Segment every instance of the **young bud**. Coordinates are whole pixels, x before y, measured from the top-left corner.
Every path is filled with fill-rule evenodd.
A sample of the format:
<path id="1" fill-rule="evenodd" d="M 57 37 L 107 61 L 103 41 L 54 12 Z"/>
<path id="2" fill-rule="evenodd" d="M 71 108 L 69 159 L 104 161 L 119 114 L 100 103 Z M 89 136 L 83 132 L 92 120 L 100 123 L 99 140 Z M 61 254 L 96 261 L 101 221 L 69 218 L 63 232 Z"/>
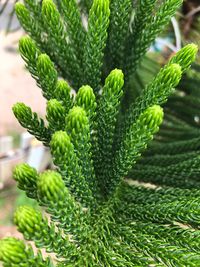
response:
<path id="1" fill-rule="evenodd" d="M 105 13 L 110 14 L 109 5 L 109 0 L 94 0 L 93 3 L 92 8 L 93 12 L 94 12 L 100 16 L 101 16 L 101 12 L 105 14 Z"/>
<path id="2" fill-rule="evenodd" d="M 45 202 L 51 202 L 55 203 L 64 198 L 65 192 L 65 185 L 61 175 L 57 172 L 53 171 L 47 171 L 43 173 L 39 176 L 37 187 L 38 185 L 38 194 L 41 200 Z"/>
<path id="3" fill-rule="evenodd" d="M 86 113 L 84 109 L 80 107 L 73 107 L 69 112 L 67 117 L 66 118 L 66 128 L 67 132 L 73 135 L 75 135 L 81 132 L 83 132 L 86 127 L 89 127 L 89 124 L 88 119 L 86 115 Z"/>
<path id="4" fill-rule="evenodd" d="M 121 90 L 124 84 L 124 75 L 122 71 L 118 69 L 114 69 L 109 75 L 106 79 L 104 88 L 103 89 L 103 94 L 106 93 L 111 97 L 112 97 L 112 94 L 118 95 L 119 93 L 120 95 L 122 94 L 122 90 Z"/>
<path id="5" fill-rule="evenodd" d="M 96 102 L 96 98 L 92 88 L 90 86 L 86 85 L 87 86 L 82 86 L 79 90 L 76 96 L 75 102 L 76 104 L 77 105 L 83 108 L 85 108 L 84 109 L 88 115 L 88 116 L 92 116 L 94 113 L 96 109 L 97 104 Z"/>
<path id="6" fill-rule="evenodd" d="M 71 88 L 68 83 L 64 80 L 58 80 L 56 85 L 56 89 L 55 91 L 56 97 L 60 100 L 64 101 L 64 99 L 68 99 L 70 96 Z"/>
<path id="7" fill-rule="evenodd" d="M 42 216 L 42 213 L 36 210 L 31 207 L 26 206 L 22 206 L 17 209 L 15 214 L 14 221 L 17 226 L 19 231 L 22 232 L 25 239 L 29 240 L 34 241 L 37 248 L 46 248 L 49 253 L 53 252 L 60 256 L 66 255 L 68 247 L 65 246 L 69 244 L 66 237 L 64 238 L 60 230 L 57 231 L 55 225 L 48 223 L 48 219 Z M 53 266 L 51 265 L 44 264 L 39 265 L 42 260 L 40 256 L 38 264 L 32 266 Z"/>
<path id="8" fill-rule="evenodd" d="M 71 88 L 68 83 L 64 80 L 58 80 L 56 84 L 54 95 L 55 95 L 55 98 L 62 102 L 63 106 L 65 109 L 65 110 L 67 114 L 72 107 L 73 105 L 73 96 L 71 96 L 70 91 L 71 93 Z"/>
<path id="9" fill-rule="evenodd" d="M 0 241 L 0 261 L 1 261 L 7 265 L 5 266 L 13 266 L 13 264 L 19 264 L 27 260 L 27 255 L 26 248 L 24 242 L 18 239 L 12 237 L 8 237 L 1 240 Z"/>
<path id="10" fill-rule="evenodd" d="M 35 64 L 36 61 L 39 53 L 40 53 L 39 49 L 37 48 L 35 43 L 30 37 L 26 36 L 25 36 L 21 38 L 19 42 L 19 51 L 22 57 L 26 62 L 30 62 L 34 64 Z"/>
<path id="11" fill-rule="evenodd" d="M 53 122 L 54 120 L 55 122 L 57 118 L 59 120 L 63 117 L 64 113 L 64 109 L 62 105 L 59 101 L 55 99 L 52 99 L 48 101 L 47 106 L 47 119 Z"/>
<path id="12" fill-rule="evenodd" d="M 69 135 L 64 131 L 57 131 L 57 132 L 53 134 L 50 144 L 51 150 L 52 155 L 54 160 L 54 164 L 60 167 L 61 168 L 65 166 L 66 164 L 66 156 L 67 158 L 67 163 L 70 158 L 71 154 L 74 154 L 74 147 L 72 143 L 71 142 Z"/>
<path id="13" fill-rule="evenodd" d="M 159 129 L 159 127 L 163 120 L 164 112 L 163 114 L 163 109 L 159 106 L 158 105 L 154 105 L 154 106 L 148 108 L 143 112 L 139 118 L 139 119 L 143 125 L 146 125 L 148 129 L 151 129 L 151 132 L 156 133 Z"/>
<path id="14" fill-rule="evenodd" d="M 49 123 L 49 125 L 50 129 L 55 130 L 53 131 L 60 130 L 61 130 L 65 128 L 65 109 L 59 101 L 55 99 L 52 99 L 48 101 L 47 106 L 47 115 L 46 117 Z"/>
<path id="15" fill-rule="evenodd" d="M 15 5 L 15 11 L 18 18 L 21 24 L 23 25 L 30 21 L 30 15 L 28 10 L 24 5 L 23 3 L 19 2 L 18 1 Z"/>
<path id="16" fill-rule="evenodd" d="M 14 179 L 18 182 L 18 186 L 20 189 L 25 191 L 29 197 L 31 197 L 35 198 L 35 192 L 38 176 L 38 174 L 35 168 L 31 167 L 27 164 L 25 163 L 21 163 L 23 164 L 20 164 L 15 167 L 13 175 L 14 175 Z"/>
<path id="17" fill-rule="evenodd" d="M 14 222 L 17 226 L 19 231 L 23 233 L 26 238 L 28 239 L 38 231 L 41 227 L 42 221 L 43 223 L 43 218 L 41 212 L 38 211 L 31 207 L 27 206 L 20 206 L 16 211 L 14 215 Z"/>
<path id="18" fill-rule="evenodd" d="M 55 90 L 58 77 L 58 75 L 53 63 L 52 62 L 49 56 L 45 54 L 42 54 L 38 57 L 37 62 L 37 72 L 38 74 L 40 87 L 42 88 L 43 94 L 45 98 L 49 100 L 49 99 L 54 98 L 54 92 Z"/>
<path id="19" fill-rule="evenodd" d="M 198 50 L 198 46 L 194 44 L 188 44 L 179 51 L 177 52 L 175 56 L 173 56 L 169 62 L 169 64 L 174 63 L 176 63 L 180 65 L 183 73 L 184 72 L 187 71 L 192 63 L 193 61 L 194 63 Z"/>
<path id="20" fill-rule="evenodd" d="M 109 19 L 110 15 L 109 0 L 94 0 L 91 8 L 89 13 L 88 24 L 88 30 L 86 38 L 84 56 L 83 54 L 84 70 L 84 76 L 85 84 L 91 85 L 96 95 L 100 88 L 102 72 L 102 67 L 104 52 L 108 35 Z"/>
<path id="21" fill-rule="evenodd" d="M 40 12 L 38 9 L 39 4 L 34 10 L 31 10 L 28 5 L 25 6 L 24 4 L 19 2 L 20 1 L 15 1 L 15 12 L 19 21 L 25 32 L 29 33 L 32 38 L 40 45 L 41 45 L 41 38 L 42 30 L 39 22 L 37 18 L 37 20 L 32 16 L 34 12 L 34 16 L 36 12 L 38 13 Z"/>
<path id="22" fill-rule="evenodd" d="M 174 64 L 169 64 L 164 67 L 160 72 L 156 78 L 155 82 L 157 83 L 153 84 L 153 88 L 155 85 L 155 89 L 160 87 L 164 89 L 168 87 L 173 88 L 177 86 L 179 84 L 182 74 L 181 66 L 178 64 L 172 63 Z"/>
<path id="23" fill-rule="evenodd" d="M 50 144 L 51 150 L 54 157 L 58 160 L 59 160 L 59 157 L 65 155 L 63 154 L 67 154 L 70 151 L 74 149 L 72 144 L 68 135 L 65 131 L 57 131 L 57 132 L 53 134 Z M 61 162 L 59 162 L 63 164 L 65 163 Z"/>
<path id="24" fill-rule="evenodd" d="M 40 250 L 39 249 L 37 253 L 34 252 L 32 247 L 29 244 L 27 247 L 23 241 L 16 238 L 11 237 L 7 237 L 1 240 L 0 241 L 0 261 L 2 261 L 5 267 L 16 267 L 20 266 L 29 267 L 36 267 L 41 266 L 39 267 L 53 266 L 51 260 L 47 257 L 46 260 L 43 259 L 42 254 Z"/>
<path id="25" fill-rule="evenodd" d="M 36 1 L 28 0 L 24 0 L 24 3 L 25 5 L 30 11 L 31 12 L 35 15 L 41 14 L 40 13 L 40 2 Z"/>
<path id="26" fill-rule="evenodd" d="M 48 23 L 51 26 L 49 27 L 56 25 L 54 24 L 59 23 L 59 14 L 57 10 L 56 6 L 52 0 L 43 0 L 42 3 L 42 14 L 43 18 L 47 24 Z"/>
<path id="27" fill-rule="evenodd" d="M 27 121 L 31 121 L 32 119 L 32 113 L 31 108 L 27 106 L 23 103 L 17 103 L 13 106 L 12 110 L 13 109 L 14 114 L 18 120 L 21 120 L 21 123 L 26 123 Z"/>
<path id="28" fill-rule="evenodd" d="M 37 113 L 33 112 L 32 112 L 31 108 L 27 106 L 23 103 L 17 103 L 12 107 L 15 116 L 23 127 L 27 128 L 28 132 L 33 135 L 40 141 L 42 141 L 44 145 L 48 146 L 50 137 L 50 133 L 48 129 L 45 127 L 43 119 L 39 118 L 38 117 Z"/>
<path id="29" fill-rule="evenodd" d="M 12 109 L 15 116 L 18 120 L 20 124 L 24 127 L 29 127 L 32 123 L 34 120 L 35 119 L 34 114 L 31 109 L 31 108 L 27 106 L 23 103 L 16 103 L 13 107 Z"/>
<path id="30" fill-rule="evenodd" d="M 63 131 L 57 131 L 53 136 L 50 144 L 51 150 L 53 156 L 54 164 L 59 167 L 59 171 L 60 171 L 64 180 L 66 186 L 70 188 L 70 189 L 75 195 L 78 199 L 88 203 L 92 198 L 91 191 L 88 186 L 88 185 L 83 176 L 81 168 L 79 164 L 77 155 L 79 150 L 75 151 L 75 146 L 72 144 L 71 139 L 67 133 Z M 82 118 L 79 124 L 74 120 L 72 119 L 71 123 L 72 127 L 74 126 L 73 136 L 77 137 L 76 131 L 82 130 Z M 75 138 L 76 142 L 78 145 L 78 141 Z M 77 136 L 82 136 L 81 134 Z M 80 108 L 82 111 L 84 110 Z"/>
<path id="31" fill-rule="evenodd" d="M 57 73 L 55 69 L 54 65 L 50 58 L 47 54 L 41 54 L 38 58 L 37 63 L 38 73 L 39 73 L 41 77 L 50 78 L 52 79 L 52 76 L 57 78 Z"/>

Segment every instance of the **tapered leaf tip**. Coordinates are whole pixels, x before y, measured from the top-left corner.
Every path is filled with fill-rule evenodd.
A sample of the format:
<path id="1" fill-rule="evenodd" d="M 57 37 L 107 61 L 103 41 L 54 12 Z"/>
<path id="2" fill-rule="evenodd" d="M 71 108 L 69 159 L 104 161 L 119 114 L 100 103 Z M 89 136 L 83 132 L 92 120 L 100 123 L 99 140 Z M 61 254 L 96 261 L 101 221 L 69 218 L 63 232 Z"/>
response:
<path id="1" fill-rule="evenodd" d="M 0 260 L 7 264 L 10 264 L 9 266 L 11 266 L 11 264 L 18 264 L 22 262 L 23 259 L 26 259 L 25 246 L 24 242 L 16 238 L 11 237 L 7 237 L 5 238 L 0 240 Z M 7 266 L 9 265 L 5 265 Z"/>
<path id="2" fill-rule="evenodd" d="M 175 63 L 171 63 L 164 67 L 164 68 L 162 72 L 162 83 L 168 85 L 166 84 L 170 83 L 172 87 L 176 87 L 180 81 L 182 76 L 182 69 L 180 65 Z"/>
<path id="3" fill-rule="evenodd" d="M 15 115 L 16 116 L 21 116 L 25 115 L 28 107 L 23 103 L 19 102 L 15 104 L 14 104 L 12 108 L 13 112 Z"/>
<path id="4" fill-rule="evenodd" d="M 96 106 L 96 98 L 92 88 L 90 86 L 86 85 L 83 85 L 79 90 L 76 97 L 76 104 L 81 107 L 85 109 L 87 113 L 87 111 L 91 112 L 95 110 Z"/>
<path id="5" fill-rule="evenodd" d="M 66 118 L 67 130 L 71 130 L 73 129 L 78 132 L 79 131 L 88 124 L 88 119 L 85 111 L 82 107 L 76 106 L 69 111 L 69 112 L 68 116 Z"/>
<path id="6" fill-rule="evenodd" d="M 56 106 L 57 104 L 61 104 L 60 103 L 57 99 L 51 99 L 47 102 L 47 106 L 50 108 L 51 106 L 52 108 Z"/>
<path id="7" fill-rule="evenodd" d="M 79 89 L 78 94 L 84 94 L 85 96 L 85 94 L 89 95 L 93 94 L 93 89 L 88 85 L 84 85 Z"/>
<path id="8" fill-rule="evenodd" d="M 115 69 L 111 71 L 110 75 L 111 75 L 117 79 L 124 79 L 124 75 L 122 71 L 123 70 L 117 69 Z"/>
<path id="9" fill-rule="evenodd" d="M 94 0 L 93 3 L 92 9 L 93 8 L 94 10 L 95 8 L 97 12 L 100 12 L 102 9 L 105 13 L 106 11 L 108 12 L 109 10 L 109 6 L 110 0 Z"/>
<path id="10" fill-rule="evenodd" d="M 50 116 L 52 116 L 54 118 L 58 117 L 58 118 L 63 115 L 64 111 L 64 108 L 60 102 L 56 99 L 52 99 L 48 101 L 47 104 L 47 117 Z"/>
<path id="11" fill-rule="evenodd" d="M 55 93 L 58 94 L 59 97 L 61 95 L 62 97 L 62 94 L 67 95 L 65 94 L 69 95 L 71 90 L 70 86 L 68 84 L 65 80 L 61 79 L 62 80 L 58 80 L 56 86 Z"/>
<path id="12" fill-rule="evenodd" d="M 23 46 L 30 43 L 33 43 L 33 40 L 28 36 L 24 36 L 20 38 L 19 42 L 19 46 Z"/>
<path id="13" fill-rule="evenodd" d="M 53 1 L 51 0 L 43 0 L 42 3 L 42 12 L 47 15 L 48 14 L 52 15 L 54 13 L 52 13 L 56 8 L 56 7 Z"/>
<path id="14" fill-rule="evenodd" d="M 57 140 L 61 140 L 59 141 L 64 140 L 70 140 L 70 139 L 66 132 L 64 131 L 58 131 L 53 134 L 52 139 Z"/>
<path id="15" fill-rule="evenodd" d="M 65 187 L 64 181 L 62 180 L 62 176 L 58 173 L 54 171 L 46 171 L 41 174 L 40 175 L 38 181 L 38 193 L 40 197 L 40 198 L 44 199 L 44 198 L 48 200 L 49 201 L 58 201 L 61 196 L 62 198 L 62 193 Z"/>
<path id="16" fill-rule="evenodd" d="M 111 92 L 109 93 L 116 93 L 120 92 L 124 84 L 124 75 L 122 71 L 123 70 L 117 69 L 113 69 L 115 70 L 112 70 L 106 79 L 106 84 L 110 89 L 111 87 Z"/>
<path id="17" fill-rule="evenodd" d="M 178 51 L 176 55 L 171 58 L 170 63 L 176 63 L 180 65 L 182 70 L 182 72 L 184 72 L 188 70 L 190 66 L 195 60 L 198 51 L 198 47 L 197 45 L 192 43 L 193 44 L 189 44 L 184 47 L 179 51 Z"/>
<path id="18" fill-rule="evenodd" d="M 30 166 L 26 163 L 20 163 L 22 164 L 18 164 L 14 169 L 13 174 L 15 180 L 20 183 L 36 183 L 37 176 L 37 172 L 36 169 Z"/>
<path id="19" fill-rule="evenodd" d="M 18 1 L 15 5 L 15 9 L 16 13 L 20 12 L 20 11 L 25 9 L 25 7 L 23 3 L 19 2 Z"/>
<path id="20" fill-rule="evenodd" d="M 76 118 L 82 117 L 86 115 L 85 111 L 82 107 L 77 106 L 73 107 L 69 112 L 69 115 L 75 118 L 78 117 Z"/>
<path id="21" fill-rule="evenodd" d="M 42 215 L 40 212 L 29 206 L 22 206 L 18 207 L 14 214 L 14 221 L 20 231 L 24 233 L 33 234 L 38 225 L 40 225 L 40 224 L 42 220 Z"/>
<path id="22" fill-rule="evenodd" d="M 123 71 L 120 69 L 115 68 L 115 70 L 114 68 L 111 72 L 112 74 L 121 75 L 123 76 Z"/>
<path id="23" fill-rule="evenodd" d="M 187 44 L 189 45 L 185 46 L 183 52 L 184 50 L 182 62 L 180 63 L 182 66 L 183 71 L 187 71 L 185 70 L 189 69 L 190 65 L 195 61 L 197 53 L 198 53 L 198 46 L 196 44 L 192 43 L 193 44 Z"/>
<path id="24" fill-rule="evenodd" d="M 19 51 L 23 58 L 25 57 L 26 58 L 30 61 L 35 62 L 37 56 L 38 50 L 36 45 L 34 41 L 28 36 L 25 36 L 21 38 L 19 42 Z M 26 62 L 26 59 L 25 60 Z"/>
<path id="25" fill-rule="evenodd" d="M 151 128 L 153 128 L 157 129 L 161 123 L 162 123 L 164 115 L 163 109 L 159 106 L 157 104 L 146 109 L 142 115 L 141 114 L 141 119 L 143 123 L 144 124 Z"/>
<path id="26" fill-rule="evenodd" d="M 43 0 L 42 3 L 44 5 L 53 4 L 53 1 L 51 0 Z"/>
<path id="27" fill-rule="evenodd" d="M 52 137 L 50 145 L 52 149 L 53 148 L 57 149 L 59 144 L 60 147 L 61 146 L 64 150 L 68 148 L 67 147 L 71 146 L 70 138 L 68 134 L 64 131 L 58 131 L 54 133 Z"/>
<path id="28" fill-rule="evenodd" d="M 188 51 L 188 55 L 189 54 L 195 59 L 196 56 L 198 52 L 198 46 L 196 44 L 192 43 L 187 45 L 184 47 L 184 48 L 187 53 Z"/>
<path id="29" fill-rule="evenodd" d="M 42 54 L 38 56 L 37 62 L 37 66 L 38 68 L 42 67 L 44 70 L 44 68 L 47 69 L 48 72 L 49 65 L 51 68 L 52 63 L 50 57 L 46 54 Z"/>

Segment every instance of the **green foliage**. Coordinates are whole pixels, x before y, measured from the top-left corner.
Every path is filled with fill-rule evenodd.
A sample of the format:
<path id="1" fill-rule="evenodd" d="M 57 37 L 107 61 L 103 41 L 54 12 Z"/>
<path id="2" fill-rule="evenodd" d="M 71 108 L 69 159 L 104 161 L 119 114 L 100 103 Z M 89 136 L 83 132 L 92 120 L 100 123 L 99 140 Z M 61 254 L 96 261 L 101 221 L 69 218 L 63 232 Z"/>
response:
<path id="1" fill-rule="evenodd" d="M 27 196 L 30 198 L 37 198 L 36 191 L 38 175 L 36 169 L 32 167 L 31 167 L 27 164 L 24 163 L 24 164 L 17 165 L 13 173 L 14 178 L 17 182 L 18 184 L 18 188 L 26 192 Z"/>
<path id="2" fill-rule="evenodd" d="M 103 90 L 102 95 L 100 99 L 98 104 L 97 115 L 97 127 L 98 131 L 97 134 L 96 157 L 95 161 L 96 171 L 97 176 L 100 180 L 100 185 L 104 179 L 105 180 L 107 174 L 111 166 L 112 162 L 111 162 L 113 154 L 113 145 L 115 130 L 116 121 L 119 110 L 120 101 L 123 93 L 122 89 L 124 84 L 124 76 L 121 70 L 115 69 L 110 74 L 105 81 L 105 85 L 102 90 Z"/>
<path id="3" fill-rule="evenodd" d="M 110 23 L 108 31 L 108 39 L 107 56 L 111 58 L 111 60 L 109 60 L 109 66 L 105 66 L 111 70 L 116 67 L 121 68 L 123 67 L 124 55 L 126 46 L 125 42 L 125 38 L 128 34 L 128 30 L 131 16 L 132 2 L 131 0 L 122 0 L 120 1 L 111 1 L 110 6 L 111 13 L 112 15 L 110 19 Z"/>
<path id="4" fill-rule="evenodd" d="M 66 118 L 66 131 L 70 136 L 72 144 L 73 143 L 76 154 L 78 159 L 78 163 L 82 170 L 82 172 L 84 179 L 88 182 L 89 186 L 92 190 L 96 191 L 97 189 L 95 185 L 95 179 L 94 168 L 92 159 L 91 154 L 91 150 L 90 129 L 89 120 L 84 109 L 80 107 L 73 107 L 69 112 Z"/>
<path id="5" fill-rule="evenodd" d="M 84 46 L 81 46 L 79 43 L 80 40 L 85 41 L 85 37 L 86 35 L 85 30 L 82 24 L 81 15 L 80 11 L 79 10 L 78 5 L 75 0 L 64 0 L 60 2 L 59 10 L 63 16 L 63 18 L 67 25 L 67 32 L 70 39 L 70 43 L 71 43 L 75 51 L 75 54 L 78 60 L 79 60 L 79 64 L 82 64 L 82 59 L 84 51 Z"/>
<path id="6" fill-rule="evenodd" d="M 73 98 L 70 93 L 71 93 L 71 89 L 69 85 L 66 81 L 62 80 L 58 80 L 56 85 L 55 92 L 54 94 L 56 99 L 60 101 L 65 109 L 65 112 L 68 113 L 70 108 L 73 106 Z"/>
<path id="7" fill-rule="evenodd" d="M 127 79 L 130 79 L 131 75 L 135 72 L 139 63 L 144 55 L 147 51 L 150 45 L 157 35 L 162 31 L 164 26 L 166 26 L 170 19 L 175 13 L 178 7 L 180 7 L 182 3 L 182 0 L 169 0 L 161 1 L 160 5 L 157 6 L 157 2 L 153 0 L 149 1 L 144 1 L 140 0 L 139 3 L 139 7 L 136 12 L 134 29 L 128 40 L 128 44 L 130 48 L 128 50 L 129 57 L 126 58 L 125 65 L 127 75 Z M 132 46 L 132 40 L 134 37 L 134 43 Z M 143 14 L 148 14 L 146 15 Z"/>
<path id="8" fill-rule="evenodd" d="M 59 228 L 60 226 L 67 235 L 71 233 L 80 239 L 84 237 L 84 233 L 83 229 L 85 226 L 83 223 L 87 215 L 87 213 L 81 209 L 81 204 L 77 203 L 69 191 L 65 186 L 64 182 L 61 175 L 54 171 L 47 171 L 41 174 L 40 174 L 37 185 L 38 189 L 38 199 L 40 204 L 46 207 L 47 211 L 51 214 L 51 219 L 54 221 L 59 223 Z"/>
<path id="9" fill-rule="evenodd" d="M 87 115 L 90 120 L 90 124 L 92 124 L 96 113 L 95 113 L 97 105 L 95 96 L 93 90 L 90 86 L 86 85 L 88 86 L 82 86 L 79 90 L 76 96 L 75 103 L 76 105 L 81 107 L 86 111 Z"/>
<path id="10" fill-rule="evenodd" d="M 19 231 L 24 235 L 25 239 L 35 241 L 36 246 L 39 248 L 45 247 L 48 252 L 52 252 L 57 253 L 58 257 L 65 256 L 70 252 L 68 248 L 70 245 L 68 240 L 62 238 L 62 231 L 56 231 L 55 226 L 51 224 L 48 224 L 48 219 L 42 215 L 41 211 L 36 210 L 31 207 L 27 206 L 20 206 L 16 211 L 14 215 L 14 221 L 17 226 Z"/>
<path id="11" fill-rule="evenodd" d="M 37 59 L 40 54 L 40 51 L 36 46 L 34 42 L 30 37 L 26 36 L 24 36 L 24 37 L 20 39 L 19 44 L 19 51 L 23 59 L 26 63 L 26 67 L 27 67 L 33 78 L 34 77 L 37 81 L 37 70 L 36 63 Z"/>
<path id="12" fill-rule="evenodd" d="M 50 132 L 45 126 L 44 120 L 38 117 L 37 113 L 33 112 L 32 112 L 31 108 L 22 103 L 18 103 L 13 106 L 13 110 L 14 114 L 22 126 L 27 128 L 27 129 L 30 134 L 34 134 L 37 139 L 43 142 L 44 145 L 48 145 L 51 137 Z"/>
<path id="13" fill-rule="evenodd" d="M 53 266 L 49 258 L 48 257 L 45 261 L 42 257 L 42 255 L 40 251 L 35 256 L 32 247 L 30 246 L 26 247 L 23 241 L 20 240 L 15 238 L 9 237 L 0 241 L 0 260 L 4 262 L 4 266 L 7 267 L 16 267 L 21 265 L 22 266 L 29 267 L 27 266 L 38 267 L 36 266 L 47 267 L 45 266 L 51 267 Z"/>
<path id="14" fill-rule="evenodd" d="M 15 5 L 15 11 L 18 18 L 22 26 L 31 36 L 33 38 L 37 41 L 39 41 L 41 36 L 41 27 L 40 29 L 39 24 L 31 15 L 31 13 L 25 5 L 19 2 Z"/>
<path id="15" fill-rule="evenodd" d="M 59 66 L 61 66 L 62 72 L 66 73 L 71 75 L 72 80 L 77 80 L 74 78 L 79 77 L 80 73 L 79 67 L 77 60 L 74 50 L 75 50 L 72 46 L 67 43 L 67 36 L 66 34 L 64 22 L 63 22 L 59 13 L 55 5 L 52 0 L 46 0 L 42 2 L 42 7 L 41 18 L 44 24 L 44 27 L 48 35 L 50 36 L 51 40 L 51 45 L 55 58 L 58 62 Z M 65 67 L 62 65 L 63 61 L 65 66 L 69 66 L 66 70 L 62 67 Z"/>
<path id="16" fill-rule="evenodd" d="M 79 159 L 78 154 L 75 149 L 77 144 L 73 144 L 70 139 L 70 136 L 66 132 L 62 131 L 57 131 L 52 137 L 50 145 L 54 163 L 58 167 L 61 174 L 65 177 L 64 180 L 66 185 L 71 187 L 72 192 L 75 194 L 77 199 L 80 200 L 82 199 L 83 203 L 91 202 L 93 199 L 91 190 L 83 174 L 82 168 L 79 164 Z M 74 125 L 78 127 L 80 122 L 82 125 L 82 121 L 77 121 L 78 118 L 75 113 Z"/>
<path id="17" fill-rule="evenodd" d="M 151 81 L 146 83 L 146 76 L 142 78 L 142 69 L 146 68 L 146 73 L 156 66 L 151 60 L 144 56 L 150 45 L 175 13 L 182 2 L 173 0 L 157 1 L 137 1 L 133 10 L 132 1 L 110 0 L 78 1 L 73 0 L 55 1 L 50 0 L 36 1 L 27 0 L 16 5 L 16 12 L 19 20 L 30 37 L 23 37 L 20 41 L 19 50 L 29 71 L 42 91 L 43 96 L 47 99 L 46 122 L 24 104 L 18 103 L 12 108 L 21 125 L 37 138 L 50 148 L 54 164 L 54 169 L 38 174 L 35 169 L 25 164 L 18 165 L 13 172 L 19 188 L 25 192 L 27 196 L 36 200 L 49 216 L 44 215 L 40 210 L 26 206 L 19 207 L 15 213 L 14 220 L 19 230 L 27 240 L 34 241 L 37 248 L 45 248 L 47 253 L 54 253 L 55 259 L 53 264 L 48 258 L 44 261 L 40 252 L 34 255 L 31 248 L 17 239 L 7 238 L 0 241 L 0 259 L 5 266 L 30 266 L 87 267 L 102 266 L 106 267 L 161 266 L 200 266 L 199 245 L 199 159 L 199 89 L 189 82 L 186 72 L 194 60 L 197 52 L 196 45 L 190 44 L 180 50 L 155 76 Z M 130 185 L 126 178 L 133 179 L 144 183 Z"/>
<path id="18" fill-rule="evenodd" d="M 177 53 L 175 56 L 170 59 L 169 64 L 176 63 L 177 63 L 181 66 L 182 72 L 184 72 L 188 70 L 191 64 L 195 59 L 196 55 L 198 51 L 198 47 L 194 44 L 189 44 L 182 48 L 182 50 L 178 52 Z"/>
<path id="19" fill-rule="evenodd" d="M 55 132 L 57 130 L 63 129 L 64 131 L 65 119 L 65 114 L 66 114 L 64 106 L 57 100 L 56 99 L 52 99 L 47 102 L 47 115 L 46 117 L 49 123 L 49 128 Z"/>
<path id="20" fill-rule="evenodd" d="M 99 89 L 99 84 L 101 80 L 101 70 L 103 63 L 104 50 L 106 46 L 107 35 L 107 31 L 109 24 L 110 9 L 109 8 L 109 0 L 94 0 L 91 8 L 89 13 L 88 28 L 88 32 L 86 36 L 84 55 L 83 59 L 84 65 L 84 82 L 92 87 L 95 93 L 97 93 Z"/>
<path id="21" fill-rule="evenodd" d="M 42 54 L 38 56 L 36 65 L 38 77 L 39 79 L 39 83 L 42 89 L 44 97 L 49 100 L 50 99 L 54 96 L 54 91 L 56 86 L 57 78 L 57 73 L 48 55 L 44 54 Z"/>
<path id="22" fill-rule="evenodd" d="M 163 117 L 163 112 L 161 107 L 155 105 L 154 106 L 147 108 L 139 117 L 130 127 L 127 131 L 122 141 L 120 149 L 116 153 L 114 157 L 113 164 L 110 166 L 114 166 L 114 168 L 107 172 L 110 177 L 107 183 L 107 188 L 113 184 L 115 189 L 116 184 L 118 184 L 122 177 L 126 176 L 129 170 L 140 156 L 142 151 L 146 148 L 149 142 L 153 139 L 153 135 L 158 132 L 160 124 L 162 123 Z"/>

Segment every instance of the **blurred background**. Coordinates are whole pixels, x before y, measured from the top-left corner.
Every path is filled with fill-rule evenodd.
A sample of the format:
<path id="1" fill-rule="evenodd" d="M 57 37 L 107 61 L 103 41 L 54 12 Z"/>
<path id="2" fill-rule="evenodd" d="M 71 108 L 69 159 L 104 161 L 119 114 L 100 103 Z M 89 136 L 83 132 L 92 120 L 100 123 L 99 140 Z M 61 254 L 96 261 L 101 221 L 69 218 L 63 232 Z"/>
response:
<path id="1" fill-rule="evenodd" d="M 0 237 L 11 235 L 20 236 L 13 224 L 12 219 L 12 215 L 17 206 L 29 201 L 32 206 L 37 204 L 33 201 L 29 200 L 16 188 L 15 183 L 12 178 L 12 170 L 15 165 L 20 162 L 27 162 L 40 171 L 49 167 L 51 163 L 48 151 L 37 141 L 20 127 L 12 112 L 12 107 L 15 102 L 24 102 L 43 117 L 45 117 L 45 101 L 30 74 L 26 71 L 24 63 L 18 53 L 18 40 L 24 33 L 20 27 L 13 10 L 13 6 L 16 0 L 0 0 L 0 75 L 1 79 L 0 84 Z M 183 3 L 182 8 L 178 11 L 176 17 L 173 18 L 161 36 L 158 37 L 150 49 L 145 64 L 149 64 L 149 70 L 141 67 L 140 74 L 138 78 L 145 85 L 168 59 L 171 55 L 181 48 L 183 45 L 192 41 L 196 43 L 200 46 L 200 0 L 188 0 Z M 196 75 L 195 71 L 191 71 L 189 75 L 191 77 Z M 196 61 L 200 64 L 200 56 Z M 136 86 L 140 81 L 136 80 Z"/>
<path id="2" fill-rule="evenodd" d="M 39 170 L 46 168 L 50 161 L 49 157 L 47 152 L 41 144 L 32 138 L 17 122 L 12 112 L 12 107 L 15 102 L 23 102 L 30 106 L 35 111 L 39 113 L 43 118 L 45 111 L 45 101 L 30 74 L 26 71 L 24 63 L 18 53 L 18 40 L 24 33 L 21 29 L 13 11 L 13 5 L 15 1 L 11 0 L 7 1 L 0 0 L 0 75 L 1 79 L 0 86 L 0 237 L 11 235 L 20 236 L 12 222 L 12 215 L 15 207 L 28 201 L 24 194 L 17 190 L 14 182 L 12 178 L 12 170 L 15 165 L 20 162 L 28 162 Z M 36 204 L 32 201 L 30 201 L 31 206 Z"/>

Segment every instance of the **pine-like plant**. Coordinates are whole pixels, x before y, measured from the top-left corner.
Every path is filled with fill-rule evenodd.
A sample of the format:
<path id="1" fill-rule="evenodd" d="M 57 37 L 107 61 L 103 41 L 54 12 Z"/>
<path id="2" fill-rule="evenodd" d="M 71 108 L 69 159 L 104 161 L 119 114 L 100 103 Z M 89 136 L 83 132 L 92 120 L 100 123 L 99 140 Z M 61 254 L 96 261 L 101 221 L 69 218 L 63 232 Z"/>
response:
<path id="1" fill-rule="evenodd" d="M 8 237 L 0 241 L 0 259 L 6 267 L 62 266 L 85 267 L 114 266 L 118 267 L 139 266 L 200 266 L 200 233 L 198 229 L 200 225 L 199 154 L 199 133 L 197 117 L 199 116 L 199 100 L 186 91 L 174 90 L 178 85 L 183 73 L 188 69 L 195 58 L 197 47 L 193 44 L 189 44 L 172 57 L 151 82 L 139 94 L 134 93 L 134 76 L 151 43 L 167 23 L 181 4 L 181 0 L 139 0 L 134 6 L 132 0 L 64 0 L 60 1 L 44 0 L 25 0 L 24 4 L 16 3 L 16 13 L 21 24 L 31 37 L 24 37 L 20 40 L 19 49 L 29 71 L 37 83 L 47 101 L 46 117 L 45 121 L 23 103 L 17 103 L 13 108 L 14 113 L 20 124 L 51 150 L 55 169 L 40 173 L 26 164 L 19 164 L 14 171 L 14 177 L 20 189 L 25 191 L 28 197 L 35 199 L 50 216 L 28 206 L 18 208 L 14 216 L 14 222 L 26 240 L 33 240 L 39 252 L 34 253 L 32 247 L 17 239 Z M 43 258 L 40 248 L 45 248 L 48 253 L 54 253 L 55 257 Z M 130 184 L 129 178 L 150 183 Z M 165 115 L 163 120 L 164 112 L 160 105 L 164 105 Z M 144 152 L 150 142 L 150 147 Z"/>

